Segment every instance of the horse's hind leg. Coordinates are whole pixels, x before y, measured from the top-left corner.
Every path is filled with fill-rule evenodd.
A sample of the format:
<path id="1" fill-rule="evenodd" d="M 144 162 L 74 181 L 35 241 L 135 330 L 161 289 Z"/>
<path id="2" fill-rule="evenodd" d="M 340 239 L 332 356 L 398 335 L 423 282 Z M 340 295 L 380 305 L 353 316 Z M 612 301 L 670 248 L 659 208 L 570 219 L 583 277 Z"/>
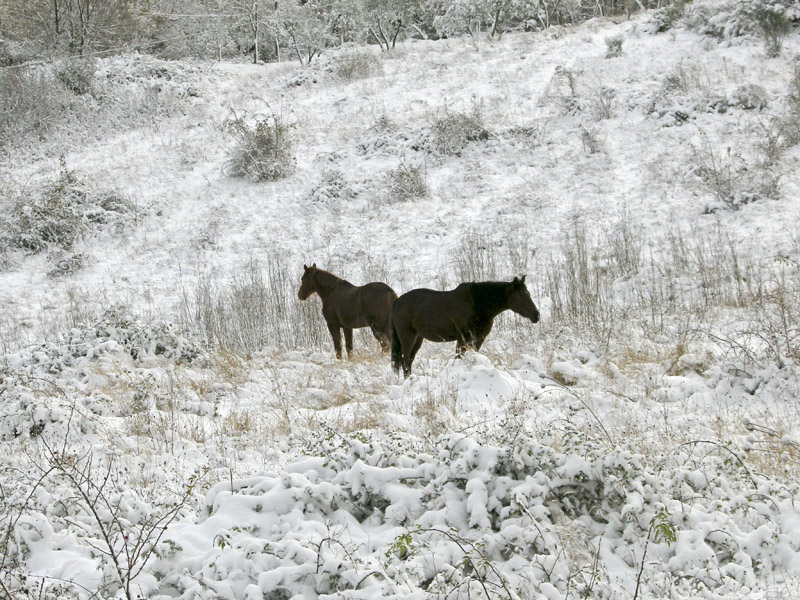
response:
<path id="1" fill-rule="evenodd" d="M 407 360 L 405 357 L 405 351 L 404 354 L 404 362 L 403 366 L 404 370 L 404 377 L 408 377 L 411 373 L 411 366 L 417 353 L 422 345 L 423 340 L 422 336 L 417 335 L 414 339 L 408 354 Z"/>
<path id="2" fill-rule="evenodd" d="M 374 325 L 370 325 L 371 330 L 373 335 L 380 344 L 384 354 L 390 351 L 390 335 L 386 332 L 381 330 L 378 326 Z"/>
<path id="3" fill-rule="evenodd" d="M 344 332 L 345 344 L 348 357 L 351 357 L 353 350 L 353 328 L 343 328 Z"/>

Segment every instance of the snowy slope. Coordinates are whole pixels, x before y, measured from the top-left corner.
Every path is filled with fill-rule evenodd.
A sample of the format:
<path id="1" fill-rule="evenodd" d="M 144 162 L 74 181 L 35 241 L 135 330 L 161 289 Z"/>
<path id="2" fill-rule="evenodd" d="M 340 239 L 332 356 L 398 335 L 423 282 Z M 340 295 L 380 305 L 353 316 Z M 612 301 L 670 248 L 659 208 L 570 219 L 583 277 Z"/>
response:
<path id="1" fill-rule="evenodd" d="M 648 13 L 623 21 L 595 20 L 574 28 L 504 35 L 500 40 L 409 41 L 380 58 L 381 74 L 352 82 L 336 78 L 335 66 L 345 53 L 331 52 L 310 68 L 289 64 L 194 64 L 186 76 L 196 92 L 180 112 L 146 127 L 12 157 L 0 174 L 12 186 L 34 192 L 58 175 L 59 159 L 95 189 L 116 189 L 136 206 L 136 220 L 121 231 L 99 230 L 79 243 L 84 268 L 54 277 L 51 255 L 10 252 L 0 273 L 1 380 L 0 441 L 3 450 L 0 588 L 16 597 L 280 598 L 469 597 L 549 598 L 794 598 L 800 586 L 797 308 L 780 303 L 798 293 L 798 145 L 788 146 L 764 169 L 764 140 L 787 109 L 800 39 L 796 30 L 786 38 L 781 56 L 768 59 L 758 38 L 717 41 L 684 28 L 654 35 Z M 301 305 L 296 295 L 303 264 L 314 263 L 356 283 L 384 280 L 399 293 L 418 287 L 445 289 L 470 279 L 508 279 L 524 273 L 543 316 L 537 326 L 505 314 L 481 350 L 454 361 L 451 344 L 424 343 L 410 379 L 400 380 L 369 335 L 357 336 L 354 360 L 336 361 L 314 298 Z M 297 171 L 283 180 L 259 183 L 226 175 L 233 142 L 225 132 L 225 119 L 274 113 L 293 125 Z M 197 314 L 204 298 L 232 299 L 240 289 L 268 308 L 247 310 L 255 347 L 221 349 L 202 343 L 209 332 Z M 478 112 L 489 135 L 452 154 L 431 150 L 434 122 L 452 112 Z M 767 175 L 779 178 L 778 194 L 726 204 L 707 181 L 714 168 L 747 193 Z M 391 197 L 389 175 L 401 165 L 421 167 L 429 194 L 409 201 Z M 561 293 L 580 265 L 592 265 L 584 312 L 566 313 Z M 741 101 L 747 86 L 763 87 L 767 103 L 759 109 Z M 127 73 L 137 57 L 102 60 L 108 73 Z M 607 37 L 623 35 L 623 55 L 606 59 Z"/>

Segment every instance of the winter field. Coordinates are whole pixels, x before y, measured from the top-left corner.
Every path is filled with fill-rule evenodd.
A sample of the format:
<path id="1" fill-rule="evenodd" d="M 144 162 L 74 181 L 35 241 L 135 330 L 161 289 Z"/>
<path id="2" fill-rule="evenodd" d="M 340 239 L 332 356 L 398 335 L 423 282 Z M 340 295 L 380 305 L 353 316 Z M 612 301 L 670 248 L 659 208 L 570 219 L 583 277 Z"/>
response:
<path id="1" fill-rule="evenodd" d="M 0 173 L 0 598 L 288 599 L 293 598 L 749 598 L 800 598 L 800 29 L 791 28 L 777 57 L 769 57 L 759 35 L 734 35 L 724 13 L 716 17 L 716 38 L 698 25 L 716 5 L 695 3 L 680 23 L 657 33 L 657 13 L 504 36 L 403 42 L 392 52 L 355 48 L 327 52 L 311 65 L 166 62 L 138 54 L 97 60 L 92 89 L 45 123 L 41 141 L 2 146 Z M 352 360 L 336 360 L 317 297 L 297 300 L 303 265 L 313 263 L 356 284 L 383 280 L 399 294 L 420 287 L 447 290 L 464 281 L 525 279 L 543 318 L 535 325 L 509 312 L 500 317 L 482 350 L 454 360 L 454 344 L 424 343 L 408 380 L 395 373 L 372 335 L 359 331 Z M 273 129 L 283 146 L 270 177 L 254 177 L 244 151 L 256 126 Z"/>

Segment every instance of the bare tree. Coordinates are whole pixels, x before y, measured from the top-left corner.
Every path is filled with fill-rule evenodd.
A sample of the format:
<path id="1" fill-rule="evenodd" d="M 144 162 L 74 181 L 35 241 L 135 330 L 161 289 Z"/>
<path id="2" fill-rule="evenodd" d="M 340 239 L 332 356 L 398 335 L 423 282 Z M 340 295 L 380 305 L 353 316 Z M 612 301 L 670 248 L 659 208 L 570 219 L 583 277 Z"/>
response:
<path id="1" fill-rule="evenodd" d="M 332 2 L 321 2 L 289 0 L 280 4 L 275 14 L 276 35 L 285 39 L 285 43 L 290 47 L 301 64 L 308 64 L 326 48 L 338 42 L 337 30 L 344 17 L 344 11 L 332 10 L 337 5 Z"/>
<path id="2" fill-rule="evenodd" d="M 234 0 L 230 5 L 234 12 L 240 15 L 243 19 L 250 34 L 253 47 L 253 60 L 256 65 L 261 60 L 260 49 L 261 42 L 267 28 L 265 21 L 267 19 L 269 11 L 268 4 L 265 0 Z M 274 7 L 274 3 L 270 3 Z"/>
<path id="3" fill-rule="evenodd" d="M 126 43 L 135 37 L 136 23 L 132 11 L 135 0 L 7 0 L 5 8 L 7 15 L 9 34 L 17 38 L 38 41 L 47 50 L 51 51 L 66 47 L 71 53 L 82 54 L 95 50 L 103 50 Z"/>

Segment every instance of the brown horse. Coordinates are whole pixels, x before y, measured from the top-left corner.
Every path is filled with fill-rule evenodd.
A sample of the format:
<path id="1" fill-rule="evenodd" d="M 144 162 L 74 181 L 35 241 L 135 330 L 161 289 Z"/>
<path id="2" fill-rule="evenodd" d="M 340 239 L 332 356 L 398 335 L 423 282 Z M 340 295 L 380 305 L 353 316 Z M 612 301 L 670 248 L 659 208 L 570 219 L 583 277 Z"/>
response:
<path id="1" fill-rule="evenodd" d="M 412 362 L 424 339 L 437 342 L 456 341 L 456 356 L 461 358 L 469 345 L 478 351 L 492 328 L 494 318 L 502 312 L 508 309 L 536 323 L 539 319 L 539 313 L 525 285 L 525 276 L 509 282 L 495 282 L 463 283 L 453 290 L 444 292 L 427 289 L 414 289 L 400 296 L 392 307 L 392 365 L 396 371 L 402 366 L 405 378 L 410 375 Z"/>
<path id="2" fill-rule="evenodd" d="M 326 271 L 318 269 L 314 263 L 311 267 L 305 265 L 298 296 L 300 300 L 305 300 L 316 292 L 322 300 L 322 312 L 332 337 L 337 358 L 342 358 L 341 343 L 341 332 L 343 328 L 348 358 L 353 352 L 352 332 L 356 328 L 370 327 L 374 336 L 380 343 L 385 353 L 389 350 L 391 331 L 390 315 L 392 306 L 398 295 L 386 284 L 378 282 L 369 283 L 362 286 L 356 286 Z"/>

